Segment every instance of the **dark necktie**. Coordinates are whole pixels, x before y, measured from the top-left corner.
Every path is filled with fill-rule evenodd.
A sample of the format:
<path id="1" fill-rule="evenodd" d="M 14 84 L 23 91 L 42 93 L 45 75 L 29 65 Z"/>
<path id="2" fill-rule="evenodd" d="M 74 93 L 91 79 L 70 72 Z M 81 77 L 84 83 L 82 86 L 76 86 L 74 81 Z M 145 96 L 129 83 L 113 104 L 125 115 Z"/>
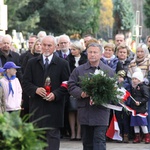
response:
<path id="1" fill-rule="evenodd" d="M 45 69 L 46 70 L 49 64 L 49 61 L 47 57 L 45 59 L 45 67 L 44 65 Z"/>
<path id="2" fill-rule="evenodd" d="M 64 59 L 66 59 L 67 55 L 65 53 L 64 55 Z"/>

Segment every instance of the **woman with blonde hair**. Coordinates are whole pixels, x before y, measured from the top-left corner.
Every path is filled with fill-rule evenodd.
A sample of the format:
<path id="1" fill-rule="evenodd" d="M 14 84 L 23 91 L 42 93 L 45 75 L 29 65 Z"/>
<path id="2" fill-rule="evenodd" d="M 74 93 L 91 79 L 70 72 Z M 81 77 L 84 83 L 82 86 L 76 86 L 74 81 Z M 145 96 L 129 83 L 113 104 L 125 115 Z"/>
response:
<path id="1" fill-rule="evenodd" d="M 41 40 L 39 39 L 37 39 L 34 44 L 31 50 L 32 51 L 28 53 L 25 57 L 21 67 L 22 67 L 22 70 L 24 74 L 24 71 L 29 60 L 32 58 L 39 56 L 41 53 Z M 23 116 L 29 113 L 29 98 L 24 92 L 23 90 L 22 100 L 23 98 L 22 107 L 23 109 L 21 113 L 21 116 Z"/>
<path id="2" fill-rule="evenodd" d="M 23 73 L 26 67 L 27 63 L 31 58 L 39 56 L 41 53 L 41 40 L 39 39 L 37 39 L 34 44 L 31 50 L 32 51 L 28 53 L 24 59 L 22 66 L 22 67 Z"/>
<path id="3" fill-rule="evenodd" d="M 113 72 L 117 72 L 116 73 L 120 70 L 122 70 L 121 64 L 118 59 L 114 54 L 115 50 L 115 45 L 112 43 L 107 43 L 106 45 L 105 43 L 104 50 L 101 60 L 103 63 L 107 65 L 115 71 Z"/>
<path id="4" fill-rule="evenodd" d="M 72 72 L 74 68 L 78 67 L 79 65 L 84 64 L 87 60 L 87 56 L 84 54 L 83 54 L 82 50 L 83 52 L 83 47 L 81 43 L 78 41 L 76 41 L 70 44 L 72 45 L 70 45 L 71 53 L 67 56 L 66 60 L 69 62 L 71 71 Z"/>
<path id="5" fill-rule="evenodd" d="M 145 79 L 145 81 L 147 80 L 149 69 L 150 71 L 150 58 L 148 49 L 146 45 L 142 43 L 141 43 L 137 46 L 136 51 L 136 53 L 134 58 L 130 63 L 128 68 L 128 72 L 127 75 L 130 79 L 132 76 L 132 75 L 135 71 L 138 66 L 140 69 L 141 69 Z"/>
<path id="6" fill-rule="evenodd" d="M 71 52 L 67 57 L 66 59 L 69 63 L 71 72 L 77 67 L 80 65 L 81 65 L 87 62 L 87 57 L 86 55 L 82 53 L 83 47 L 81 43 L 79 42 L 81 41 L 76 41 L 72 43 L 71 44 L 70 46 Z M 71 108 L 68 108 L 69 114 L 69 122 L 71 130 L 71 136 L 70 140 L 81 140 L 81 132 L 80 125 L 78 121 L 77 110 L 71 110 Z M 76 127 L 77 124 L 77 129 Z"/>

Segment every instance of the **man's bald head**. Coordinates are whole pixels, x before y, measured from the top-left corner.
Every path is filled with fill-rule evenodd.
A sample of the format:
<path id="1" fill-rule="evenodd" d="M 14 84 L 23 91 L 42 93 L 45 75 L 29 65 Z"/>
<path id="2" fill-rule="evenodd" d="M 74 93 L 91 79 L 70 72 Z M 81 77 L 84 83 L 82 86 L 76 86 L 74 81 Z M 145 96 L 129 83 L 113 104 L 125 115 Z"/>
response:
<path id="1" fill-rule="evenodd" d="M 7 54 L 8 52 L 9 51 L 11 50 L 12 42 L 12 37 L 8 34 L 7 34 L 3 36 L 2 41 L 2 48 L 1 46 L 2 51 L 6 52 Z"/>
<path id="2" fill-rule="evenodd" d="M 43 55 L 47 57 L 51 55 L 56 49 L 56 42 L 54 36 L 46 36 L 42 38 L 41 45 Z"/>

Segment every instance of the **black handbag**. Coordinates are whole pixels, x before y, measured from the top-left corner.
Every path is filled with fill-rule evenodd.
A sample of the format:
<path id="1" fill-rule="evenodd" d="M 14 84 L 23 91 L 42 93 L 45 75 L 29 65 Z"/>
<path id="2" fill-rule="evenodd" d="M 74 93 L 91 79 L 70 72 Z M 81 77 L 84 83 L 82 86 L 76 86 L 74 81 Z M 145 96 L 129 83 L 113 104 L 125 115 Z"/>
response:
<path id="1" fill-rule="evenodd" d="M 77 99 L 75 98 L 71 95 L 69 98 L 68 105 L 68 111 L 77 111 Z"/>

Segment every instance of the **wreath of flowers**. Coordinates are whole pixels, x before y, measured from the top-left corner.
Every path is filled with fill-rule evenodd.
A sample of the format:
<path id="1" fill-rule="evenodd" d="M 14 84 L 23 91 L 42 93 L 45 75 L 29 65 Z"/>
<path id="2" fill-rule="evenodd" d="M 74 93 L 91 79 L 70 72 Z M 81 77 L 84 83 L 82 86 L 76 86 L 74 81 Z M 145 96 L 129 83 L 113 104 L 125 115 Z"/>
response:
<path id="1" fill-rule="evenodd" d="M 99 105 L 113 103 L 115 104 L 118 103 L 119 100 L 118 95 L 120 95 L 120 93 L 117 89 L 117 85 L 116 83 L 117 79 L 115 75 L 113 78 L 108 76 L 107 73 L 105 73 L 101 70 L 96 69 L 93 75 L 92 73 L 91 76 L 86 75 L 83 77 L 81 77 L 81 86 L 82 90 L 88 94 L 95 105 Z"/>

